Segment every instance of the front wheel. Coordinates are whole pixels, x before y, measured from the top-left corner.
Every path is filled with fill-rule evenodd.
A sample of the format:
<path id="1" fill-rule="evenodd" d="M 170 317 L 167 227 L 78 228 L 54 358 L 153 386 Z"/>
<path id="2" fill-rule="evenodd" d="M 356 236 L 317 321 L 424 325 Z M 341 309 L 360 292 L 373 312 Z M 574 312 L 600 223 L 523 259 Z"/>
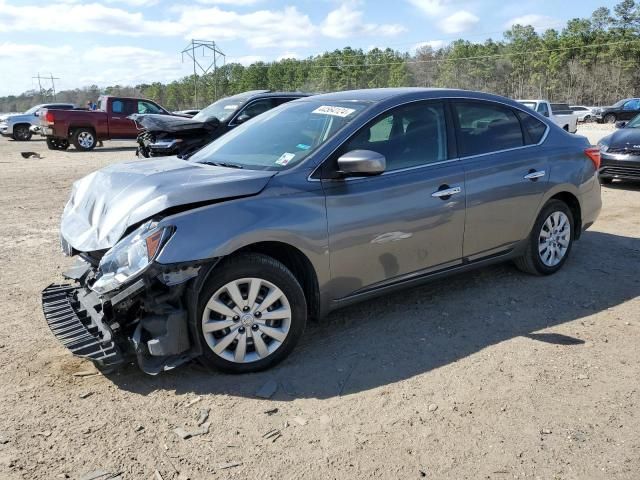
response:
<path id="1" fill-rule="evenodd" d="M 85 151 L 89 151 L 96 147 L 97 142 L 95 133 L 91 130 L 86 128 L 80 128 L 75 131 L 72 138 L 72 142 L 77 150 Z"/>
<path id="2" fill-rule="evenodd" d="M 566 204 L 559 200 L 550 200 L 543 208 L 536 221 L 530 235 L 525 253 L 514 261 L 516 265 L 523 272 L 535 275 L 549 275 L 558 271 L 564 264 L 569 255 L 573 243 L 574 233 L 574 221 L 572 213 Z"/>
<path id="3" fill-rule="evenodd" d="M 608 114 L 603 117 L 603 122 L 609 124 L 613 124 L 616 122 L 616 118 L 615 114 Z"/>
<path id="4" fill-rule="evenodd" d="M 302 289 L 296 278 L 286 266 L 272 258 L 261 254 L 245 254 L 227 260 L 213 271 L 203 288 L 199 301 L 199 333 L 204 350 L 202 360 L 208 366 L 232 373 L 248 373 L 266 369 L 283 360 L 293 349 L 302 335 L 306 324 L 307 314 L 306 300 Z"/>
<path id="5" fill-rule="evenodd" d="M 13 131 L 13 139 L 17 141 L 28 141 L 31 139 L 32 135 L 28 125 L 15 125 Z"/>

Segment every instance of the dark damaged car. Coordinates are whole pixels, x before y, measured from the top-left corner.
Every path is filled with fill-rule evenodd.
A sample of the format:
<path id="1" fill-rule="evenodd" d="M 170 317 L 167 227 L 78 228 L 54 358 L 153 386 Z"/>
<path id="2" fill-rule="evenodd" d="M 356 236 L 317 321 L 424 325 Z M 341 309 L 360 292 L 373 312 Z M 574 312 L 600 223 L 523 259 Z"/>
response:
<path id="1" fill-rule="evenodd" d="M 250 119 L 284 103 L 307 96 L 306 94 L 286 92 L 273 92 L 266 90 L 258 90 L 246 92 L 219 100 L 199 112 L 191 118 L 185 118 L 181 116 L 172 116 L 149 114 L 136 114 L 128 117 L 136 122 L 141 130 L 137 138 L 138 146 L 137 152 L 138 156 L 149 157 L 179 155 L 184 159 L 217 138 Z"/>
<path id="2" fill-rule="evenodd" d="M 601 150 L 600 182 L 604 184 L 609 184 L 615 179 L 621 180 L 640 181 L 640 115 L 638 115 L 628 122 L 621 121 L 616 124 L 617 130 L 611 134 L 601 139 L 598 145 Z"/>
<path id="3" fill-rule="evenodd" d="M 601 208 L 600 187 L 597 176 L 599 153 L 585 138 L 569 134 L 548 119 L 511 100 L 489 94 L 452 90 L 406 88 L 349 91 L 295 100 L 263 114 L 213 142 L 186 160 L 169 157 L 111 165 L 76 182 L 61 221 L 61 242 L 65 254 L 79 257 L 76 265 L 64 275 L 75 283 L 50 285 L 42 294 L 45 317 L 55 336 L 75 354 L 92 360 L 101 367 L 114 368 L 135 358 L 146 373 L 156 374 L 195 357 L 212 367 L 239 373 L 265 369 L 286 357 L 300 339 L 308 318 L 320 318 L 335 309 L 385 293 L 495 262 L 513 260 L 522 271 L 538 275 L 554 274 L 565 264 L 574 243 L 596 219 Z"/>

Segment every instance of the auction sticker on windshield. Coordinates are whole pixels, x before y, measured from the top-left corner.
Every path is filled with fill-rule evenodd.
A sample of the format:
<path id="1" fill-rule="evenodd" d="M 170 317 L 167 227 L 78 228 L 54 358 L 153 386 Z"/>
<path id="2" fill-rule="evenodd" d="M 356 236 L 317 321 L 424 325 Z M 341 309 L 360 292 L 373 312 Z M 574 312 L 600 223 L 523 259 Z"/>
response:
<path id="1" fill-rule="evenodd" d="M 346 117 L 356 111 L 354 109 L 342 107 L 330 106 L 321 106 L 313 111 L 312 113 L 330 115 L 341 117 Z"/>
<path id="2" fill-rule="evenodd" d="M 285 166 L 295 157 L 295 153 L 283 153 L 280 158 L 274 162 L 279 165 Z"/>

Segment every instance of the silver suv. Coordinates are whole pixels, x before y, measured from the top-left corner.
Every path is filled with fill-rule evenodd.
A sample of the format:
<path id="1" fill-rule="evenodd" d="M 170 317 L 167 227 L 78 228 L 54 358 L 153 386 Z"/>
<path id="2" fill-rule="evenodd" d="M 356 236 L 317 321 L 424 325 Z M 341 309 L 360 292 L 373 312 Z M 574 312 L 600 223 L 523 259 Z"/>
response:
<path id="1" fill-rule="evenodd" d="M 13 114 L 0 118 L 0 135 L 12 138 L 17 141 L 27 141 L 31 139 L 33 132 L 31 127 L 39 126 L 39 111 L 45 108 L 70 110 L 75 108 L 75 105 L 66 103 L 56 103 L 52 104 L 40 104 L 33 107 L 21 114 Z"/>
<path id="2" fill-rule="evenodd" d="M 112 369 L 133 358 L 146 373 L 155 374 L 197 357 L 210 366 L 232 372 L 250 372 L 270 367 L 287 356 L 301 337 L 308 319 L 322 317 L 334 309 L 397 289 L 405 289 L 428 280 L 511 259 L 523 271 L 536 275 L 555 274 L 567 261 L 574 241 L 596 220 L 602 204 L 598 179 L 599 149 L 591 147 L 585 138 L 568 134 L 552 122 L 516 102 L 498 96 L 465 91 L 404 88 L 340 92 L 292 101 L 249 121 L 203 148 L 187 161 L 171 157 L 111 165 L 76 182 L 62 218 L 61 241 L 65 254 L 78 256 L 78 262 L 65 276 L 76 283 L 49 286 L 43 293 L 44 314 L 53 332 L 74 354 L 92 359 L 99 367 Z"/>

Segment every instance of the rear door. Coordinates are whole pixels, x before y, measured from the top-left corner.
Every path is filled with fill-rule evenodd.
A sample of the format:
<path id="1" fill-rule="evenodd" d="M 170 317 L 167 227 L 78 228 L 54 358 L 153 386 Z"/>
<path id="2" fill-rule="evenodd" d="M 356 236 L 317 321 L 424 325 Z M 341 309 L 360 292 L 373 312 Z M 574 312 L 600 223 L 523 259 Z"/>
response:
<path id="1" fill-rule="evenodd" d="M 527 236 L 537 213 L 549 179 L 549 159 L 537 144 L 543 140 L 548 128 L 544 123 L 527 113 L 503 104 L 485 101 L 457 100 L 452 102 L 456 127 L 458 151 L 465 169 L 466 197 L 466 214 L 463 255 L 471 261 L 506 250 Z"/>
<path id="2" fill-rule="evenodd" d="M 330 249 L 330 261 L 332 276 L 332 297 L 339 298 L 376 286 L 392 283 L 408 276 L 455 265 L 461 263 L 464 222 L 464 173 L 460 162 L 454 159 L 449 149 L 445 102 L 415 102 L 394 109 L 378 117 L 347 141 L 327 163 L 323 172 L 323 186 L 325 190 Z M 383 154 L 387 161 L 386 171 L 381 175 L 370 177 L 336 178 L 338 156 L 353 150 L 372 150 Z M 440 194 L 447 189 L 454 192 L 448 195 Z"/>

